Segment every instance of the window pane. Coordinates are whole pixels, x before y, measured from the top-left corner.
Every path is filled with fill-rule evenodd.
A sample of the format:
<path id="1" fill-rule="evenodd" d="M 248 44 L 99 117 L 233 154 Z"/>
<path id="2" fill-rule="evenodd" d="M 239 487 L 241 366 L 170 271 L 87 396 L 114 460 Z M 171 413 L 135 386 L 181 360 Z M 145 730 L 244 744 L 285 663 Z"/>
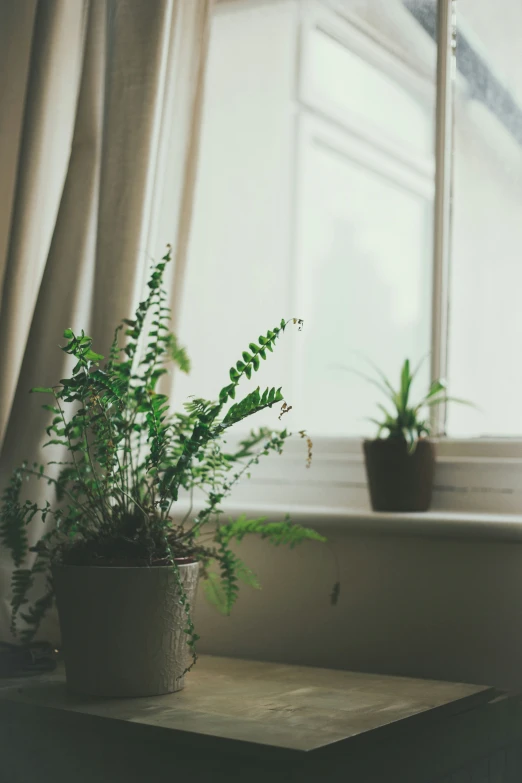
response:
<path id="1" fill-rule="evenodd" d="M 330 110 L 343 127 L 334 129 L 327 123 L 302 115 L 299 130 L 299 158 L 300 184 L 296 231 L 297 308 L 304 321 L 296 401 L 303 425 L 312 433 L 347 436 L 373 434 L 376 426 L 366 420 L 379 414 L 375 403 L 385 401 L 375 388 L 349 370 L 368 371 L 367 358 L 375 363 L 397 384 L 401 365 L 406 357 L 416 364 L 431 350 L 432 242 L 434 171 L 433 155 L 436 47 L 434 40 L 436 4 L 367 1 L 341 3 L 350 22 L 335 37 L 316 27 L 303 51 L 314 63 L 312 89 L 304 100 L 314 101 L 322 112 Z M 422 391 L 429 378 L 428 360 L 419 374 L 416 391 Z"/>
<path id="2" fill-rule="evenodd" d="M 177 375 L 174 386 L 175 402 L 179 405 L 190 393 L 215 399 L 222 387 L 229 383 L 229 367 L 237 361 L 250 342 L 291 314 L 290 248 L 291 244 L 293 120 L 292 109 L 297 22 L 297 7 L 292 3 L 256 3 L 236 1 L 216 3 L 212 25 L 196 195 L 179 330 L 180 340 L 186 345 L 193 364 L 190 376 Z M 259 385 L 281 386 L 291 400 L 291 372 L 292 340 L 300 335 L 289 333 L 242 389 L 244 394 Z M 277 410 L 246 423 L 246 428 L 262 423 L 278 427 Z"/>
<path id="3" fill-rule="evenodd" d="M 304 318 L 303 332 L 292 329 L 252 379 L 251 386 L 282 385 L 293 412 L 282 421 L 294 431 L 305 427 L 310 433 L 350 435 L 376 431 L 364 418 L 375 414 L 378 392 L 337 365 L 364 367 L 355 349 L 395 377 L 406 356 L 416 363 L 430 349 L 432 240 L 434 173 L 433 144 L 436 47 L 434 42 L 435 0 L 325 0 L 321 3 L 226 0 L 216 4 L 209 60 L 196 200 L 179 332 L 193 359 L 192 375 L 175 379 L 176 403 L 190 394 L 215 396 L 228 379 L 228 370 L 250 342 L 288 316 Z M 255 422 L 279 426 L 275 410 Z M 428 363 L 424 364 L 422 382 L 428 379 Z"/>
<path id="4" fill-rule="evenodd" d="M 449 347 L 449 378 L 453 394 L 471 399 L 481 407 L 478 411 L 455 405 L 448 412 L 448 434 L 456 436 L 476 435 L 505 436 L 522 435 L 522 311 L 520 307 L 520 292 L 522 285 L 522 15 L 521 0 L 504 0 L 501 5 L 485 0 L 457 0 L 457 86 L 455 104 L 454 192 Z"/>
<path id="5" fill-rule="evenodd" d="M 429 351 L 431 319 L 432 202 L 429 188 L 415 187 L 398 175 L 400 170 L 389 170 L 385 162 L 372 151 L 372 165 L 367 165 L 362 152 L 349 146 L 344 150 L 328 145 L 319 132 L 315 143 L 307 140 L 304 149 L 299 258 L 302 294 L 299 312 L 304 314 L 301 399 L 299 406 L 310 430 L 331 435 L 359 435 L 375 430 L 363 417 L 376 417 L 374 388 L 345 368 L 368 371 L 365 356 L 375 362 L 398 383 L 400 363 L 408 356 L 415 362 Z M 426 382 L 429 365 L 426 361 L 423 375 Z"/>

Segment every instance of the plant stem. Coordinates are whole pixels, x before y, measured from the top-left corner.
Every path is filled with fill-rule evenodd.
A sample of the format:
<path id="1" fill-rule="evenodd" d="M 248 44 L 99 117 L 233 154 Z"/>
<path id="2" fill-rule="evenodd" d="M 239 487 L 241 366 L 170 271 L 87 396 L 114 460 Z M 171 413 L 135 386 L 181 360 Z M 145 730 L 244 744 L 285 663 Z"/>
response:
<path id="1" fill-rule="evenodd" d="M 57 480 L 47 474 L 36 471 L 27 467 L 21 469 L 24 473 L 35 476 L 40 479 L 44 479 L 58 487 L 60 487 L 70 499 L 75 507 L 83 513 L 84 511 L 88 516 L 91 511 L 91 508 L 89 499 L 83 504 L 78 502 L 77 500 L 65 487 L 61 486 Z M 91 517 L 94 521 L 97 527 L 99 524 L 99 520 L 97 516 Z"/>
<path id="2" fill-rule="evenodd" d="M 78 479 L 84 490 L 86 496 L 95 507 L 96 504 L 96 498 L 92 495 L 88 486 L 84 480 L 79 469 L 69 432 L 64 412 L 60 404 L 59 398 L 53 389 L 53 395 L 60 413 L 64 426 L 65 434 L 69 445 L 69 449 L 74 464 Z M 103 509 L 102 511 L 102 521 L 103 519 Z"/>

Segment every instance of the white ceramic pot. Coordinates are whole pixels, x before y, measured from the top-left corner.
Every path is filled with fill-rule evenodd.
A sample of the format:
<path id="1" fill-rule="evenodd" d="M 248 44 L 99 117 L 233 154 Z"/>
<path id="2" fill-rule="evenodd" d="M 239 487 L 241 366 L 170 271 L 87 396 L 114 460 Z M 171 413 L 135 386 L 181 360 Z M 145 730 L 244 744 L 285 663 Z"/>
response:
<path id="1" fill-rule="evenodd" d="M 177 691 L 184 687 L 184 672 L 190 660 L 190 651 L 187 643 L 186 616 L 179 600 L 179 589 L 172 567 L 100 567 L 55 565 L 52 571 L 59 617 L 68 688 L 76 693 L 105 698 L 151 696 Z M 199 563 L 179 564 L 180 575 L 190 606 L 194 606 L 199 574 Z"/>

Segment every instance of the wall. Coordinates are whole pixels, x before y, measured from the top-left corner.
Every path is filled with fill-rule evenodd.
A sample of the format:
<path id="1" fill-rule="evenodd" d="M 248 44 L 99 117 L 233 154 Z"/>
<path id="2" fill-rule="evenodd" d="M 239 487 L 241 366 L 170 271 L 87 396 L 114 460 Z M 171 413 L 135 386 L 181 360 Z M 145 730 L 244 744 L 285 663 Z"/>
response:
<path id="1" fill-rule="evenodd" d="M 330 540 L 330 547 L 310 543 L 291 551 L 271 547 L 263 542 L 251 541 L 242 545 L 240 552 L 259 577 L 263 587 L 260 592 L 244 587 L 231 617 L 222 617 L 206 604 L 201 592 L 197 612 L 202 652 L 300 664 L 488 684 L 513 689 L 522 687 L 522 541 L 495 541 L 491 535 L 483 539 L 401 534 L 397 531 L 369 533 L 351 528 L 347 519 L 345 529 L 321 527 Z M 342 586 L 338 606 L 330 607 L 328 595 L 336 577 L 333 551 L 338 559 Z"/>

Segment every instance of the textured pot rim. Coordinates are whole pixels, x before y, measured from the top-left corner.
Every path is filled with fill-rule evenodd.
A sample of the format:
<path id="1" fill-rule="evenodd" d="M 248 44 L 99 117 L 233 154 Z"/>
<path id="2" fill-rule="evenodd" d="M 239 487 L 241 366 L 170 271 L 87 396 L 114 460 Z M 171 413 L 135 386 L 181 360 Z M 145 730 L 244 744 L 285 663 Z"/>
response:
<path id="1" fill-rule="evenodd" d="M 105 566 L 83 565 L 70 565 L 57 563 L 55 564 L 51 564 L 51 569 L 72 570 L 78 570 L 78 569 L 98 571 L 140 571 L 165 570 L 172 571 L 172 565 L 158 566 Z M 200 565 L 199 561 L 195 561 L 190 563 L 179 563 L 178 566 L 179 569 Z"/>

